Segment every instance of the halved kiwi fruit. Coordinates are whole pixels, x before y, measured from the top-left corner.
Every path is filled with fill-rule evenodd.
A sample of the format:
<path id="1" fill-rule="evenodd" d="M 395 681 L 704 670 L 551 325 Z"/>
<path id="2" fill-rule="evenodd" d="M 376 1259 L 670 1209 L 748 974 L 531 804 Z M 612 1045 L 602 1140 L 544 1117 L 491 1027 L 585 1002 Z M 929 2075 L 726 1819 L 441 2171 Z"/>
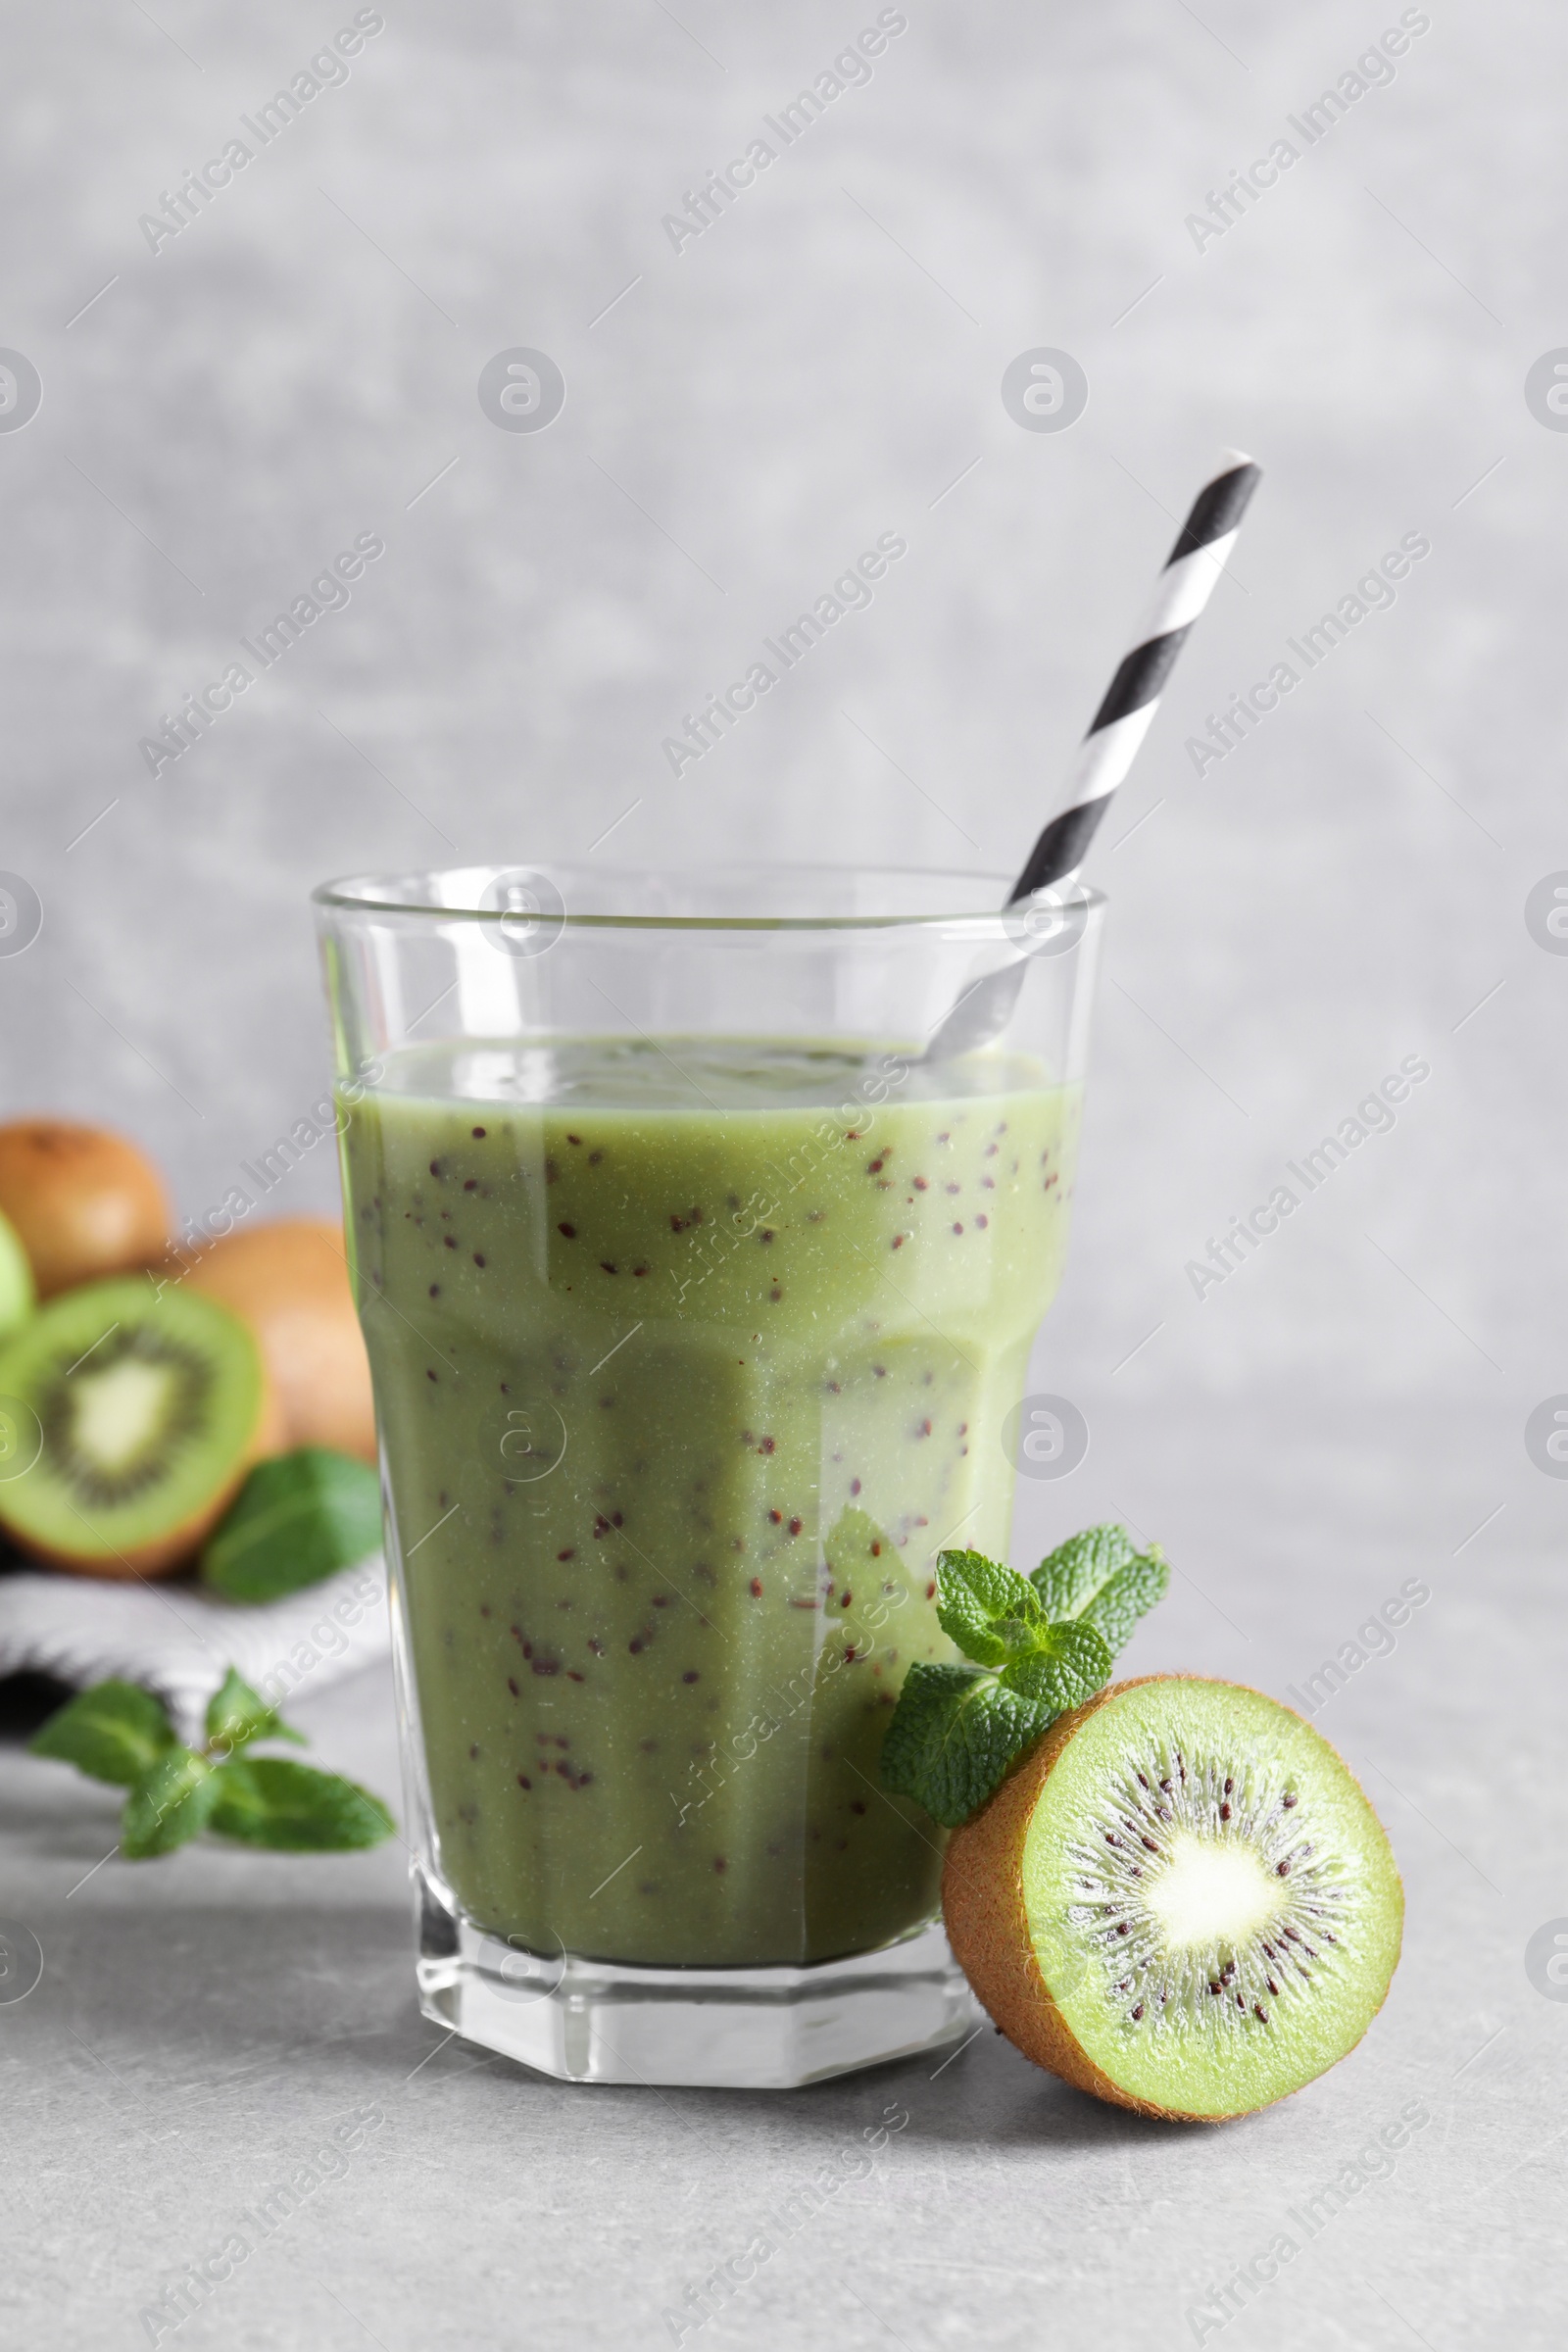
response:
<path id="1" fill-rule="evenodd" d="M 0 1483 L 0 1521 L 25 1550 L 67 1568 L 110 1576 L 158 1573 L 180 1563 L 217 1520 L 255 1458 L 275 1444 L 276 1412 L 258 1342 L 238 1317 L 205 1297 L 170 1290 L 157 1297 L 144 1277 L 91 1284 L 49 1302 L 0 1351 L 0 1396 L 23 1407 L 42 1436 L 31 1466 Z"/>
<path id="2" fill-rule="evenodd" d="M 1338 1753 L 1296 1713 L 1249 1688 L 1186 1677 L 1156 1677 L 1114 1685 L 1055 1724 L 974 1819 L 953 1835 L 945 1864 L 944 1912 L 953 1948 L 996 2024 L 1036 2063 L 1106 2101 L 1164 2117 L 1214 2121 L 1253 2111 L 1303 2086 L 1357 2044 L 1384 2000 L 1399 1953 L 1404 1898 L 1388 1838 L 1359 1786 Z"/>
<path id="3" fill-rule="evenodd" d="M 7 1337 L 27 1319 L 36 1302 L 36 1290 L 29 1260 L 20 1238 L 11 1222 L 0 1211 L 0 1339 Z"/>

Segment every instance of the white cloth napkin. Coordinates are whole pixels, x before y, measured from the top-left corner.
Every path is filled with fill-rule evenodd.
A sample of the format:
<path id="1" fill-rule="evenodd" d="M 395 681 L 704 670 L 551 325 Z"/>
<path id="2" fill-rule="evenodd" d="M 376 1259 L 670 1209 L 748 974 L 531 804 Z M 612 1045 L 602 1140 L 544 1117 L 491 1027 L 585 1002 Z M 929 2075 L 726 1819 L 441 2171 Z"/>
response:
<path id="1" fill-rule="evenodd" d="M 283 1706 L 389 1654 L 390 1641 L 384 1563 L 379 1552 L 307 1590 L 272 1603 L 236 1606 L 188 1582 L 115 1581 L 29 1570 L 0 1575 L 0 1675 L 32 1669 L 78 1689 L 116 1676 L 155 1691 L 166 1703 L 182 1737 L 190 1739 L 201 1731 L 206 1705 L 230 1665 L 268 1699 Z"/>

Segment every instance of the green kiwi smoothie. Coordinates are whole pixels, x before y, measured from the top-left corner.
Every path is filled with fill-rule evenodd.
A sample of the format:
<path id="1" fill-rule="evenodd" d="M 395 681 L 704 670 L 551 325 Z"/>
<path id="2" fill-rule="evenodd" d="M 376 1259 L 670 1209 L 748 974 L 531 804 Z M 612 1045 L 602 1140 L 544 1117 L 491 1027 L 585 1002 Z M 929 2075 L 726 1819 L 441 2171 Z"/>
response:
<path id="1" fill-rule="evenodd" d="M 701 1038 L 608 1039 L 405 1049 L 344 1115 L 349 1224 L 403 1570 L 407 1631 L 441 1873 L 477 1926 L 526 1947 L 636 1964 L 796 1965 L 873 1948 L 927 1921 L 937 1909 L 941 1838 L 921 1810 L 880 1789 L 880 1740 L 909 1661 L 955 1657 L 934 1617 L 933 1557 L 949 1542 L 1006 1556 L 1012 1482 L 1001 1433 L 1062 1264 L 1078 1118 L 1078 1089 L 1054 1086 L 1027 1056 L 985 1052 L 929 1070 L 897 1048 Z"/>

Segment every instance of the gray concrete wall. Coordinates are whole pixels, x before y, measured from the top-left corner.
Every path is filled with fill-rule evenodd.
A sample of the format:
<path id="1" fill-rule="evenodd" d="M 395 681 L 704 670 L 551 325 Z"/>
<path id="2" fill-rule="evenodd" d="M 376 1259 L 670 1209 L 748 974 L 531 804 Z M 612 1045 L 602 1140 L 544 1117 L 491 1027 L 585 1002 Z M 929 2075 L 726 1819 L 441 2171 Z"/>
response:
<path id="1" fill-rule="evenodd" d="M 1347 1418 L 1393 1392 L 1446 1395 L 1502 1475 L 1532 1478 L 1518 1434 L 1528 1408 L 1561 1385 L 1560 1022 L 1568 965 L 1526 931 L 1526 894 L 1567 861 L 1559 652 L 1568 440 L 1524 379 L 1568 334 L 1561 293 L 1563 17 L 1542 0 L 1437 4 L 1391 70 L 1311 143 L 1289 122 L 1355 66 L 1401 10 L 1121 0 L 1099 10 L 906 5 L 906 28 L 717 220 L 676 250 L 662 218 L 878 18 L 877 7 L 617 0 L 602 7 L 385 4 L 383 29 L 173 236 L 139 225 L 200 165 L 354 20 L 354 7 L 58 4 L 12 24 L 0 163 L 0 338 L 40 371 L 42 408 L 0 441 L 6 647 L 3 864 L 40 894 L 43 933 L 0 967 L 5 1104 L 105 1117 L 145 1138 L 198 1209 L 319 1090 L 327 1051 L 305 897 L 323 874 L 453 859 L 580 858 L 631 807 L 598 856 L 628 863 L 824 855 L 1011 868 L 1041 820 L 1195 483 L 1233 441 L 1268 467 L 1244 540 L 1092 862 L 1114 899 L 1073 1263 L 1040 1373 L 1132 1440 L 1175 1393 L 1265 1384 Z M 661 740 L 883 530 L 907 537 L 908 558 L 722 746 L 673 777 Z M 1432 1075 L 1245 1269 L 1198 1299 L 1183 1266 L 1409 1054 Z M 386 554 L 186 756 L 151 776 L 137 743 L 363 531 Z M 1432 551 L 1240 746 L 1197 771 L 1187 741 L 1409 532 Z M 485 363 L 514 345 L 551 354 L 568 397 L 547 432 L 500 431 L 475 397 Z M 1070 430 L 1023 431 L 999 396 L 1005 365 L 1037 345 L 1074 354 L 1091 397 Z M 1194 228 L 1212 189 L 1285 138 L 1300 153 L 1238 219 Z M 296 1178 L 300 1207 L 333 1199 L 324 1153 Z"/>

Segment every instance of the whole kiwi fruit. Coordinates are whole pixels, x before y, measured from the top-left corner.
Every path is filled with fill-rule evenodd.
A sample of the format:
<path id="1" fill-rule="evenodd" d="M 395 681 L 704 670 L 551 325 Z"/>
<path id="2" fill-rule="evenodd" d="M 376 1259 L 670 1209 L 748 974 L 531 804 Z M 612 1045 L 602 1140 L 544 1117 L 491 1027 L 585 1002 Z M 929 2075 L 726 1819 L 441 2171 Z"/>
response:
<path id="1" fill-rule="evenodd" d="M 349 1280 L 341 1228 L 321 1219 L 278 1220 L 236 1231 L 215 1243 L 191 1265 L 186 1284 L 224 1304 L 250 1324 L 261 1344 L 280 1405 L 284 1448 L 319 1445 L 374 1462 L 376 1442 L 369 1367 Z"/>
<path id="2" fill-rule="evenodd" d="M 133 1143 L 108 1130 L 52 1118 L 32 1118 L 0 1126 L 0 1209 L 13 1225 L 30 1261 L 39 1298 L 45 1299 L 78 1285 L 152 1264 L 164 1250 L 171 1226 L 170 1202 L 158 1169 Z"/>

